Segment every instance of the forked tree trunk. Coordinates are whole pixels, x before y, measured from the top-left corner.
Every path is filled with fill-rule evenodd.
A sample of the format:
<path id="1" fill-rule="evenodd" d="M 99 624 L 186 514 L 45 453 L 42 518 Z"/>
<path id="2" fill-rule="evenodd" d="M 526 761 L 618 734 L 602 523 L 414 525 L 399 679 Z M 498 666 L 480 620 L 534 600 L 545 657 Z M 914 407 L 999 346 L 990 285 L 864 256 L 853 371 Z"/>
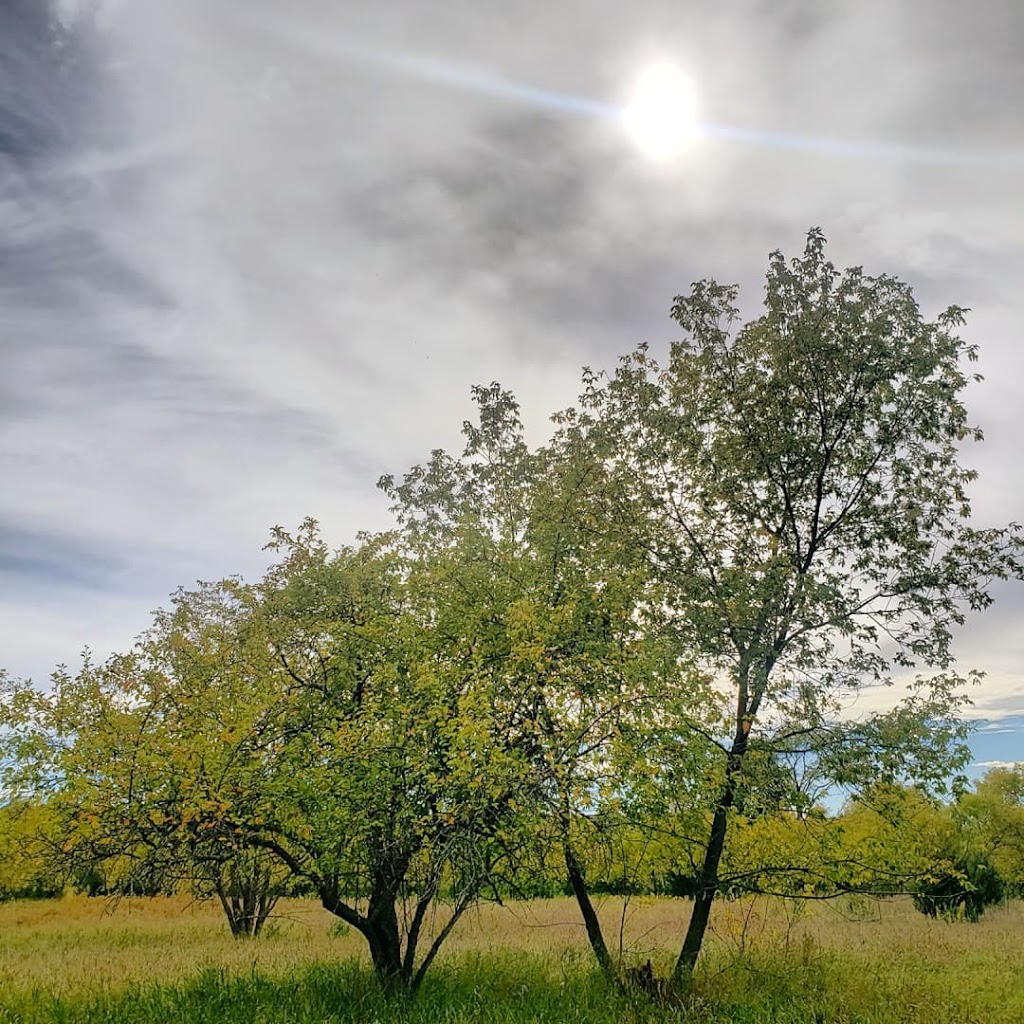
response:
<path id="1" fill-rule="evenodd" d="M 254 865 L 247 869 L 232 865 L 228 870 L 227 877 L 220 875 L 215 882 L 214 889 L 227 919 L 232 935 L 236 938 L 257 938 L 277 903 L 280 895 L 273 885 L 270 869 Z"/>
<path id="2" fill-rule="evenodd" d="M 423 927 L 429 907 L 433 904 L 434 892 L 420 893 L 415 910 L 404 934 L 398 915 L 399 896 L 391 885 L 370 895 L 366 915 L 362 914 L 339 898 L 336 887 L 320 884 L 321 905 L 349 925 L 357 929 L 367 942 L 375 974 L 386 995 L 413 995 L 418 989 L 440 949 L 472 900 L 457 901 L 449 919 L 432 938 L 418 964 L 417 957 L 423 935 Z"/>

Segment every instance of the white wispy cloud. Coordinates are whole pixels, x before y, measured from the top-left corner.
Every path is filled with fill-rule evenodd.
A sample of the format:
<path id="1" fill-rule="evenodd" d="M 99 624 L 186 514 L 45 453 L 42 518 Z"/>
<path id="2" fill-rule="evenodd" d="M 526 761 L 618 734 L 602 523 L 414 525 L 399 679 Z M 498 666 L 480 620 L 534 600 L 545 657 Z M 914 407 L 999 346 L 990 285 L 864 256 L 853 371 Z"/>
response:
<path id="1" fill-rule="evenodd" d="M 1019 175 L 986 153 L 1020 153 L 1024 139 L 1014 99 L 1024 88 L 1018 49 L 1024 18 L 1015 3 L 990 4 L 983 15 L 952 4 L 866 2 L 837 8 L 798 0 L 778 6 L 642 3 L 329 5 L 136 0 L 105 0 L 95 24 L 68 4 L 79 64 L 70 84 L 22 60 L 13 20 L 0 35 L 0 151 L 0 190 L 0 454 L 0 525 L 64 560 L 0 548 L 0 657 L 14 672 L 35 674 L 91 641 L 98 648 L 126 643 L 168 591 L 197 577 L 260 569 L 268 527 L 318 515 L 335 541 L 388 522 L 375 479 L 458 443 L 472 383 L 500 379 L 519 394 L 534 437 L 544 436 L 547 414 L 573 401 L 582 363 L 606 365 L 641 338 L 660 344 L 674 335 L 665 313 L 673 295 L 704 275 L 742 282 L 747 309 L 757 307 L 766 252 L 798 249 L 809 224 L 824 225 L 835 260 L 910 278 L 929 313 L 951 301 L 974 306 L 970 327 L 987 379 L 970 401 L 990 440 L 969 458 L 982 471 L 975 506 L 985 522 L 1024 518 L 1016 449 L 1023 244 L 1014 217 Z M 615 124 L 474 87 L 486 75 L 563 95 L 614 105 L 642 60 L 668 56 L 693 68 L 707 120 L 770 133 L 863 141 L 863 155 L 847 157 L 765 145 L 708 142 L 681 167 L 654 170 L 627 149 Z M 1024 712 L 1020 589 L 1006 588 L 959 640 L 961 662 L 989 673 L 974 695 L 979 717 L 1002 719 Z M 972 165 L 893 159 L 871 142 L 971 154 Z"/>

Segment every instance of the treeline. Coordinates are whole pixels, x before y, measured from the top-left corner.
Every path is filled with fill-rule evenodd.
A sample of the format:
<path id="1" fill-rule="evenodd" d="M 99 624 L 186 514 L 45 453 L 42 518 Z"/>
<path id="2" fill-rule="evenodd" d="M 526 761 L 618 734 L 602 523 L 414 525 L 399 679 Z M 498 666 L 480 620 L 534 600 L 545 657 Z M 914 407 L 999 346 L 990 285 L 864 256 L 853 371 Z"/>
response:
<path id="1" fill-rule="evenodd" d="M 964 314 L 956 306 L 927 322 L 903 282 L 832 267 L 814 230 L 801 258 L 770 257 L 763 315 L 739 327 L 736 289 L 703 280 L 672 306 L 683 335 L 660 365 L 643 345 L 605 375 L 586 370 L 579 405 L 554 416 L 554 436 L 538 448 L 527 443 L 514 397 L 497 384 L 474 389 L 478 416 L 464 425 L 465 448 L 379 482 L 393 502 L 395 528 L 331 551 L 314 522 L 272 532 L 273 564 L 258 582 L 228 579 L 180 591 L 129 652 L 56 674 L 47 690 L 10 680 L 3 708 L 4 768 L 9 814 L 38 817 L 30 839 L 69 873 L 124 892 L 188 887 L 220 900 L 236 934 L 253 935 L 281 892 L 306 891 L 364 937 L 383 984 L 414 991 L 465 910 L 478 900 L 563 887 L 575 898 L 599 968 L 613 981 L 620 977 L 592 901 L 603 886 L 666 887 L 690 895 L 673 980 L 683 984 L 698 960 L 714 899 L 743 890 L 821 897 L 844 891 L 917 892 L 925 911 L 974 914 L 965 901 L 994 863 L 995 846 L 973 836 L 961 808 L 935 802 L 966 762 L 963 683 L 949 647 L 968 610 L 985 607 L 992 580 L 1021 576 L 1020 528 L 973 526 L 960 446 L 979 437 L 960 399 L 975 350 L 956 335 Z M 857 691 L 898 680 L 889 711 L 856 714 Z M 821 811 L 824 794 L 843 790 L 853 802 L 839 817 Z"/>
<path id="2" fill-rule="evenodd" d="M 954 884 L 950 900 L 933 904 L 948 917 L 972 917 L 999 900 L 1024 898 L 1024 765 L 992 768 L 972 786 L 946 801 L 911 786 L 879 785 L 851 798 L 836 812 L 817 805 L 801 815 L 780 807 L 762 809 L 752 816 L 736 814 L 732 840 L 720 874 L 720 891 L 725 898 L 764 893 L 787 898 L 825 898 L 842 894 L 911 895 L 923 910 L 936 887 Z M 53 843 L 61 831 L 47 804 L 12 801 L 0 808 L 0 900 L 59 898 L 69 891 L 94 897 L 149 897 L 182 893 L 211 898 L 216 890 L 191 870 L 176 874 L 140 871 L 136 858 L 120 854 L 76 863 Z M 583 837 L 588 889 L 594 895 L 694 897 L 700 840 L 674 834 L 671 827 L 594 815 Z M 315 897 L 313 887 L 299 879 L 267 872 L 268 860 L 261 871 L 251 870 L 225 880 L 222 888 L 227 898 L 254 900 L 247 916 L 261 926 L 281 896 Z M 547 898 L 574 895 L 561 862 L 549 852 L 498 881 L 486 895 L 504 900 Z M 231 866 L 240 867 L 236 851 Z"/>

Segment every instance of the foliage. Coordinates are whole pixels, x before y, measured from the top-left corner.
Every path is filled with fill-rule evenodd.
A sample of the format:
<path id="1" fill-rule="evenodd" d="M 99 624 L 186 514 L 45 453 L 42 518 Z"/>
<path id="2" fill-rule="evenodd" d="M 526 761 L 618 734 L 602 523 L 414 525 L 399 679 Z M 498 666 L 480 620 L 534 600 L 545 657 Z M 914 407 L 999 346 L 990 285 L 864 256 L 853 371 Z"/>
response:
<path id="1" fill-rule="evenodd" d="M 1009 893 L 1019 898 L 1024 897 L 1024 764 L 1010 767 L 993 768 L 978 782 L 973 791 L 962 794 L 953 812 L 957 828 L 964 836 L 964 842 L 970 848 L 984 851 L 1006 885 Z"/>
<path id="2" fill-rule="evenodd" d="M 644 753 L 653 729 L 671 729 L 681 706 L 695 716 L 702 700 L 703 680 L 691 670 L 687 659 L 647 627 L 646 607 L 653 598 L 641 552 L 627 538 L 607 535 L 595 518 L 591 494 L 602 469 L 587 450 L 528 448 L 514 397 L 495 384 L 474 389 L 479 419 L 464 424 L 465 450 L 458 458 L 436 450 L 427 466 L 413 467 L 400 482 L 383 477 L 406 546 L 417 563 L 442 567 L 432 580 L 434 592 L 453 591 L 445 606 L 461 614 L 442 623 L 452 645 L 472 648 L 480 664 L 505 680 L 513 713 L 531 739 L 527 749 L 541 782 L 535 803 L 519 812 L 529 840 L 518 861 L 519 874 L 533 879 L 550 871 L 549 846 L 560 850 L 569 890 L 576 896 L 597 960 L 609 980 L 617 973 L 589 896 L 595 884 L 604 891 L 638 887 L 640 863 L 652 840 L 636 827 L 643 785 L 636 772 L 651 767 Z M 513 892 L 519 888 L 516 877 L 505 879 Z"/>
<path id="3" fill-rule="evenodd" d="M 865 891 L 891 895 L 916 891 L 917 882 L 950 856 L 956 845 L 956 835 L 949 807 L 919 787 L 880 782 L 861 791 L 846 807 L 836 822 L 839 833 L 840 856 L 836 878 L 840 887 L 850 891 Z"/>
<path id="4" fill-rule="evenodd" d="M 1000 903 L 1007 896 L 1005 884 L 992 859 L 992 847 L 981 839 L 973 815 L 965 822 L 965 807 L 977 806 L 977 792 L 987 788 L 984 780 L 973 793 L 963 793 L 955 803 L 942 804 L 918 789 L 879 784 L 864 792 L 835 822 L 840 831 L 843 871 L 838 875 L 840 883 L 852 890 L 872 889 L 878 893 L 911 893 L 915 907 L 928 916 L 977 922 L 987 907 Z"/>
<path id="5" fill-rule="evenodd" d="M 957 714 L 964 702 L 949 643 L 968 610 L 986 607 L 990 581 L 1021 574 L 1019 528 L 974 528 L 967 490 L 976 473 L 960 464 L 959 446 L 982 435 L 969 424 L 961 397 L 976 350 L 956 336 L 965 312 L 952 306 L 931 323 L 924 319 L 908 285 L 888 276 L 869 277 L 858 267 L 840 273 L 825 257 L 823 235 L 813 230 L 802 256 L 787 262 L 778 251 L 770 257 L 763 314 L 740 327 L 736 288 L 703 280 L 674 302 L 673 316 L 686 335 L 672 346 L 663 368 L 642 345 L 606 377 L 588 371 L 580 407 L 561 416 L 563 444 L 588 446 L 603 467 L 607 527 L 646 552 L 651 574 L 660 583 L 661 609 L 680 649 L 715 678 L 721 716 L 707 737 L 712 758 L 709 816 L 695 907 L 675 972 L 681 979 L 693 968 L 706 930 L 710 905 L 721 885 L 720 864 L 754 750 L 794 770 L 787 798 L 794 810 L 804 808 L 817 786 L 912 778 L 941 787 L 967 754 Z M 923 670 L 891 712 L 853 719 L 846 710 L 857 691 L 913 669 Z"/>
<path id="6" fill-rule="evenodd" d="M 433 626 L 446 612 L 435 600 L 423 569 L 405 562 L 384 537 L 330 554 L 310 521 L 294 536 L 277 531 L 273 546 L 283 556 L 257 586 L 231 580 L 181 592 L 131 653 L 94 666 L 88 659 L 79 674 L 55 676 L 55 691 L 23 696 L 17 725 L 26 755 L 35 752 L 34 784 L 53 788 L 53 804 L 64 817 L 66 857 L 82 864 L 121 858 L 129 878 L 164 880 L 168 885 L 186 876 L 215 892 L 219 886 L 230 917 L 249 918 L 245 897 L 233 908 L 229 873 L 267 882 L 281 873 L 310 885 L 326 908 L 364 935 L 383 983 L 414 989 L 418 985 L 451 927 L 479 895 L 498 852 L 496 838 L 517 808 L 516 793 L 532 779 L 520 768 L 522 735 L 513 712 L 495 689 L 501 680 L 481 672 L 471 649 L 457 649 Z M 423 922 L 434 900 L 447 898 L 453 907 L 449 924 L 417 960 Z M 33 768 L 32 757 L 22 757 L 22 773 Z"/>
<path id="7" fill-rule="evenodd" d="M 917 882 L 913 905 L 921 912 L 931 917 L 940 916 L 948 920 L 954 920 L 961 916 L 968 921 L 977 922 L 987 907 L 1002 902 L 1005 897 L 1005 889 L 999 874 L 984 856 L 970 855 L 955 862 L 945 862 L 935 866 L 925 877 Z"/>
<path id="8" fill-rule="evenodd" d="M 45 805 L 19 800 L 14 800 L 0 806 L 0 901 L 31 898 L 51 898 L 61 894 L 65 886 L 64 874 L 52 865 L 46 855 L 46 845 L 54 824 Z"/>

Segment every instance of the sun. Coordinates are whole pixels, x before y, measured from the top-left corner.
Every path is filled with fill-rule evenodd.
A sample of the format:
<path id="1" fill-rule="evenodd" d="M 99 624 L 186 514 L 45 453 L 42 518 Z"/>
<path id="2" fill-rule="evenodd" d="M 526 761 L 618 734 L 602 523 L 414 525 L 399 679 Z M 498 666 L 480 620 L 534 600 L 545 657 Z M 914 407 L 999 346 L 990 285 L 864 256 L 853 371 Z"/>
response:
<path id="1" fill-rule="evenodd" d="M 674 64 L 663 62 L 648 66 L 635 81 L 631 96 L 623 111 L 623 120 L 626 130 L 634 142 L 648 157 L 658 160 L 667 160 L 683 152 L 690 147 L 698 134 L 697 99 L 692 81 Z"/>

